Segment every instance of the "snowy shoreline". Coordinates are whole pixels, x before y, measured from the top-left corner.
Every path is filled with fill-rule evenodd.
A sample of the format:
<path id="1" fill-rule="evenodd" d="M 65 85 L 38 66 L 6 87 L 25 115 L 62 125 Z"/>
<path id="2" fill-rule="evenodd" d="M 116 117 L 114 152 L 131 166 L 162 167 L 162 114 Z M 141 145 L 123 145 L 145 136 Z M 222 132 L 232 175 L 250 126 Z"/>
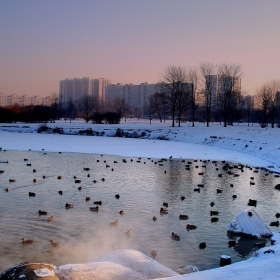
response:
<path id="1" fill-rule="evenodd" d="M 276 128 L 261 129 L 258 125 L 251 127 L 242 125 L 224 128 L 218 124 L 213 124 L 208 128 L 203 124 L 196 124 L 195 128 L 185 124 L 181 127 L 170 128 L 170 123 L 155 123 L 151 125 L 147 122 L 129 122 L 111 126 L 105 125 L 96 125 L 79 122 L 70 123 L 58 122 L 54 124 L 46 124 L 54 128 L 62 127 L 64 131 L 70 130 L 74 134 L 77 130 L 93 128 L 92 130 L 104 131 L 104 136 L 94 136 L 47 134 L 40 134 L 36 132 L 39 124 L 18 124 L 14 125 L 0 124 L 0 146 L 4 150 L 26 150 L 39 151 L 43 150 L 51 152 L 72 152 L 145 157 L 164 158 L 169 157 L 178 158 L 224 160 L 266 168 L 276 172 L 280 172 L 280 149 L 278 145 L 280 138 L 280 130 Z M 224 267 L 180 276 L 174 276 L 167 279 L 223 279 L 229 277 L 233 279 L 275 279 L 280 277 L 278 270 L 280 262 L 279 253 L 280 255 L 279 234 L 272 236 L 276 241 L 275 245 L 271 246 L 273 253 L 264 254 L 268 247 L 259 250 L 259 255 L 250 259 Z M 140 132 L 146 130 L 150 131 L 149 137 L 145 139 L 139 139 L 120 137 L 112 137 L 118 128 L 132 133 L 136 131 Z M 159 140 L 163 136 L 170 141 Z M 0 160 L 5 160 L 3 152 Z M 111 276 L 103 279 L 115 279 Z M 101 263 L 95 262 L 95 266 Z M 117 275 L 117 270 L 113 272 Z"/>

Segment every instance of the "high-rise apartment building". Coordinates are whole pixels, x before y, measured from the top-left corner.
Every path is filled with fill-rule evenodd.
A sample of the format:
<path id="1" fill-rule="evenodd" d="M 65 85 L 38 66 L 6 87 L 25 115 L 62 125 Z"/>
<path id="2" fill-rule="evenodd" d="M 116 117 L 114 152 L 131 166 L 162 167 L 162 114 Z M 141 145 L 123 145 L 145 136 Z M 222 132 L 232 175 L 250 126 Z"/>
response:
<path id="1" fill-rule="evenodd" d="M 95 79 L 91 79 L 88 77 L 82 77 L 84 78 L 79 78 L 67 79 L 60 81 L 59 86 L 59 97 L 60 103 L 62 107 L 66 107 L 70 100 L 74 103 L 74 104 L 78 102 L 81 97 L 90 95 L 95 96 L 100 104 L 103 104 L 105 101 L 105 89 L 107 85 L 111 84 L 111 81 L 105 78 Z"/>
<path id="2" fill-rule="evenodd" d="M 61 80 L 59 84 L 59 97 L 60 103 L 62 107 L 66 107 L 69 101 L 71 100 L 74 104 L 77 103 L 80 98 L 85 95 L 89 95 L 90 93 L 89 81 L 89 77 L 85 77 L 81 78 L 78 78 Z"/>
<path id="3" fill-rule="evenodd" d="M 126 84 L 125 85 L 119 84 L 113 84 L 109 85 L 106 87 L 105 96 L 105 101 L 108 102 L 113 102 L 113 100 L 117 97 L 121 99 L 124 99 L 126 103 L 135 109 L 143 109 L 145 105 L 149 102 L 149 97 L 157 92 L 160 92 L 160 84 L 153 84 L 141 83 L 140 85 Z"/>
<path id="4" fill-rule="evenodd" d="M 112 81 L 105 78 L 100 78 L 98 79 L 91 79 L 90 82 L 90 94 L 97 98 L 98 104 L 98 108 L 100 111 L 104 111 L 105 101 L 106 101 L 105 94 L 106 87 L 111 84 L 112 84 Z"/>

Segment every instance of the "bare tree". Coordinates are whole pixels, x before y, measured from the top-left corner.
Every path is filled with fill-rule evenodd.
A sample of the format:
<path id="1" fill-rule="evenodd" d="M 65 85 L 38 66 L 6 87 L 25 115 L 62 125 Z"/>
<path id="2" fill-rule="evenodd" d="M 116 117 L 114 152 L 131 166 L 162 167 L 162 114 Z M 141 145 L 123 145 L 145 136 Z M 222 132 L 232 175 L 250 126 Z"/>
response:
<path id="1" fill-rule="evenodd" d="M 249 95 L 245 95 L 247 96 L 244 96 L 243 101 L 243 107 L 245 110 L 247 118 L 248 125 L 249 127 L 250 120 L 250 118 L 252 122 L 252 117 L 254 106 L 254 104 L 253 97 Z"/>
<path id="2" fill-rule="evenodd" d="M 68 100 L 66 109 L 69 116 L 69 118 L 70 124 L 74 116 L 75 110 L 75 106 L 71 97 L 69 97 L 69 100 Z"/>
<path id="3" fill-rule="evenodd" d="M 270 117 L 271 123 L 271 127 L 273 128 L 275 124 L 275 119 L 278 107 L 279 102 L 278 97 L 278 93 L 280 90 L 280 81 L 276 80 L 271 80 L 257 89 L 256 99 L 256 103 L 258 107 L 262 110 L 263 114 L 263 122 L 264 126 L 268 126 L 268 120 Z"/>
<path id="4" fill-rule="evenodd" d="M 160 78 L 161 80 L 161 92 L 165 94 L 170 106 L 172 117 L 172 127 L 176 126 L 175 125 L 175 117 L 176 111 L 178 107 L 178 102 L 181 102 L 180 96 L 182 96 L 185 87 L 184 85 L 186 82 L 186 73 L 185 69 L 179 66 L 168 66 L 163 73 Z"/>
<path id="5" fill-rule="evenodd" d="M 269 115 L 271 122 L 271 126 L 273 129 L 275 125 L 275 121 L 278 109 L 279 109 L 279 100 L 278 95 L 280 92 L 280 80 L 272 80 L 268 82 L 268 85 L 270 89 L 271 93 L 271 99 L 269 111 Z"/>
<path id="6" fill-rule="evenodd" d="M 222 111 L 223 115 L 224 127 L 228 126 L 227 125 L 229 115 L 232 103 L 233 102 L 235 97 L 235 92 L 239 91 L 238 86 L 240 79 L 242 73 L 240 65 L 223 63 L 218 66 L 218 97 Z"/>
<path id="7" fill-rule="evenodd" d="M 52 118 L 51 122 L 56 122 L 54 121 L 58 118 L 59 104 L 59 96 L 58 92 L 52 92 L 51 95 L 51 110 Z"/>
<path id="8" fill-rule="evenodd" d="M 192 119 L 192 126 L 194 126 L 195 116 L 195 112 L 198 107 L 197 100 L 197 95 L 198 77 L 198 71 L 194 68 L 190 68 L 187 72 L 187 83 L 188 81 L 187 88 L 188 98 L 191 111 Z"/>
<path id="9" fill-rule="evenodd" d="M 91 95 L 83 95 L 79 101 L 79 105 L 80 109 L 84 115 L 87 124 L 89 122 L 90 116 L 93 111 L 96 104 L 96 98 L 95 98 Z"/>
<path id="10" fill-rule="evenodd" d="M 145 103 L 144 107 L 144 111 L 145 115 L 147 115 L 149 119 L 150 123 L 150 125 L 153 117 L 153 115 L 155 111 L 155 102 L 154 95 L 152 95 L 148 98 L 148 102 Z"/>
<path id="11" fill-rule="evenodd" d="M 155 114 L 157 114 L 159 118 L 159 119 L 161 123 L 163 119 L 164 123 L 165 121 L 168 110 L 168 101 L 165 94 L 163 92 L 159 93 L 156 92 L 153 96 L 154 100 L 154 110 Z"/>
<path id="12" fill-rule="evenodd" d="M 214 91 L 215 93 L 216 89 L 217 81 L 216 83 L 217 75 L 215 75 L 216 68 L 214 64 L 205 62 L 200 64 L 200 72 L 202 79 L 203 84 L 202 87 L 204 88 L 203 91 L 205 99 L 206 120 L 207 126 L 208 127 L 209 127 L 210 119 L 213 103 Z"/>
<path id="13" fill-rule="evenodd" d="M 126 103 L 124 98 L 116 97 L 115 97 L 112 104 L 113 108 L 114 111 L 120 115 L 120 117 L 125 117 L 125 121 L 126 123 L 126 118 L 127 114 L 130 110 L 130 108 L 129 104 Z"/>

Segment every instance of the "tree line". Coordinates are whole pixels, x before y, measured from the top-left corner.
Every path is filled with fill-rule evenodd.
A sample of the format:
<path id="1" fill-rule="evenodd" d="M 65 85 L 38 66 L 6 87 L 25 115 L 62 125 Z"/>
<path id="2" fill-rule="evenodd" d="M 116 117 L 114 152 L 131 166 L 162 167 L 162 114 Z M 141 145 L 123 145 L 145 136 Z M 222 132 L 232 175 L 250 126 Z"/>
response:
<path id="1" fill-rule="evenodd" d="M 270 122 L 272 128 L 279 121 L 280 113 L 280 80 L 272 80 L 259 87 L 256 92 L 255 96 L 246 95 L 241 89 L 241 79 L 243 75 L 241 66 L 237 64 L 230 64 L 222 63 L 218 65 L 211 63 L 201 63 L 199 67 L 186 69 L 179 66 L 168 66 L 160 76 L 160 91 L 151 96 L 145 106 L 145 115 L 151 120 L 156 116 L 160 121 L 164 121 L 168 115 L 172 120 L 172 125 L 174 128 L 176 122 L 180 126 L 182 121 L 190 121 L 194 127 L 196 121 L 205 122 L 207 127 L 212 122 L 220 122 L 224 126 L 231 125 L 235 122 L 247 122 L 248 124 L 259 123 L 265 128 Z"/>
<path id="2" fill-rule="evenodd" d="M 255 96 L 246 95 L 241 89 L 242 67 L 238 64 L 230 64 L 222 63 L 218 65 L 206 62 L 200 64 L 198 68 L 186 68 L 179 66 L 168 66 L 160 75 L 159 90 L 148 98 L 143 108 L 133 108 L 125 102 L 124 98 L 117 97 L 113 100 L 105 103 L 99 101 L 95 96 L 85 95 L 75 102 L 70 97 L 65 107 L 60 105 L 58 93 L 52 93 L 50 106 L 32 105 L 22 107 L 16 104 L 6 107 L 0 107 L 0 122 L 55 122 L 55 120 L 63 118 L 70 122 L 76 118 L 83 118 L 86 122 L 115 124 L 120 122 L 121 118 L 137 117 L 149 119 L 151 124 L 153 119 L 158 119 L 163 122 L 168 119 L 172 119 L 172 126 L 181 126 L 182 122 L 190 121 L 194 127 L 196 121 L 203 122 L 208 126 L 213 122 L 219 122 L 225 126 L 231 125 L 235 122 L 259 123 L 265 128 L 270 123 L 272 128 L 279 122 L 280 112 L 279 100 L 280 90 L 280 80 L 272 80 L 258 87 Z"/>

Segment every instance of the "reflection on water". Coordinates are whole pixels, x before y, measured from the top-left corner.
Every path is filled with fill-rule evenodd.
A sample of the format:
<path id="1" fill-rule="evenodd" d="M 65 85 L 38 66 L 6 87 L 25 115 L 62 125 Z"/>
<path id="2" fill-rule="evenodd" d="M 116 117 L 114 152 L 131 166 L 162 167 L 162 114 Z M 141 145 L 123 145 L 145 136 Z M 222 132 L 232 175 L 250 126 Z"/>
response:
<path id="1" fill-rule="evenodd" d="M 237 238 L 235 247 L 228 246 L 227 225 L 241 211 L 248 208 L 247 204 L 249 199 L 258 199 L 256 211 L 268 226 L 275 218 L 280 195 L 273 187 L 280 181 L 272 173 L 259 169 L 257 174 L 255 169 L 221 162 L 175 159 L 166 160 L 142 158 L 123 158 L 112 156 L 68 153 L 22 152 L 7 151 L 0 153 L 0 162 L 8 160 L 8 164 L 0 163 L 0 170 L 5 170 L 0 176 L 0 221 L 1 225 L 0 238 L 0 272 L 17 263 L 25 261 L 35 261 L 52 263 L 58 265 L 69 263 L 82 263 L 95 261 L 112 251 L 127 248 L 138 250 L 149 256 L 153 249 L 157 251 L 156 260 L 173 269 L 190 264 L 195 265 L 201 270 L 218 267 L 221 254 L 231 255 L 233 263 L 248 257 L 258 248 L 250 240 Z M 94 206 L 93 201 L 103 201 L 98 212 L 93 212 L 88 209 Z M 35 240 L 34 245 L 21 245 L 22 237 Z M 163 202 L 168 202 L 168 214 L 159 214 Z M 172 231 L 180 236 L 180 242 L 171 238 Z M 187 231 L 186 224 L 196 225 L 197 229 Z M 50 245 L 50 239 L 61 244 L 57 248 Z M 65 209 L 65 203 L 73 203 L 75 208 Z M 206 249 L 200 250 L 198 245 L 206 241 Z M 178 215 L 188 215 L 189 220 L 180 220 Z M 38 210 L 47 211 L 48 215 L 38 215 Z M 210 216 L 210 210 L 218 212 L 218 216 Z M 118 220 L 118 226 L 109 226 L 114 220 Z M 36 197 L 29 197 L 28 192 L 36 192 Z M 47 222 L 49 216 L 55 217 L 53 221 Z M 200 192 L 193 191 L 199 184 Z M 82 182 L 76 184 L 73 176 Z M 131 236 L 125 235 L 128 230 L 132 232 Z M 120 210 L 124 210 L 125 214 L 120 215 Z M 10 188 L 10 192 L 5 192 L 5 188 Z M 214 206 L 210 207 L 210 202 L 215 202 Z M 14 178 L 17 182 L 8 182 Z M 217 188 L 223 191 L 217 194 Z M 153 221 L 153 216 L 157 216 L 157 220 Z M 121 196 L 116 200 L 116 193 Z M 181 196 L 185 196 L 185 200 L 181 200 Z M 86 197 L 92 198 L 86 202 Z M 219 218 L 214 222 L 213 217 Z"/>

